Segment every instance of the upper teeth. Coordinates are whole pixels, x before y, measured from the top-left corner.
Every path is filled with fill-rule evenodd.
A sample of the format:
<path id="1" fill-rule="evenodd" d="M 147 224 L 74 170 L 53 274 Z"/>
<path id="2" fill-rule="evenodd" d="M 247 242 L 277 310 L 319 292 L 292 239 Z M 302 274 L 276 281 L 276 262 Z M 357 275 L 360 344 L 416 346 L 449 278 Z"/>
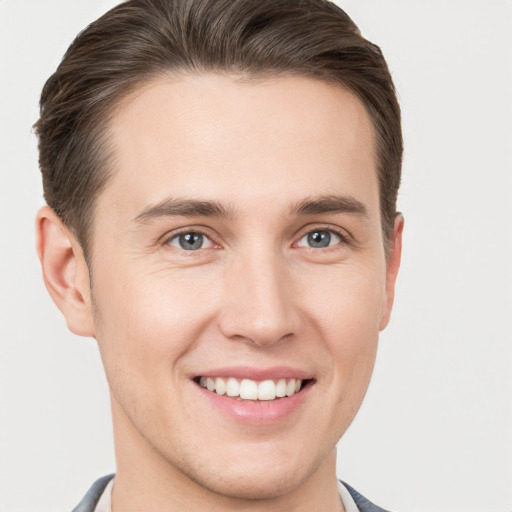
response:
<path id="1" fill-rule="evenodd" d="M 200 386 L 221 395 L 225 394 L 230 397 L 239 397 L 248 400 L 273 400 L 277 397 L 291 396 L 300 390 L 303 380 L 291 378 L 293 379 L 266 380 L 258 382 L 250 379 L 243 379 L 240 381 L 235 378 L 219 378 L 201 377 L 199 381 Z"/>

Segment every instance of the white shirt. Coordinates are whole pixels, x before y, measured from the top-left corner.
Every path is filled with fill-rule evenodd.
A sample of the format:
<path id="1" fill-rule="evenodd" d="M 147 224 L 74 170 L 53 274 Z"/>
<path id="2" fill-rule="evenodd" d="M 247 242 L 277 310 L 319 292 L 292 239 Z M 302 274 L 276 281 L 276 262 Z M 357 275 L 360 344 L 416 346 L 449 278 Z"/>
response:
<path id="1" fill-rule="evenodd" d="M 112 478 L 107 485 L 102 494 L 99 500 L 95 509 L 95 512 L 111 512 L 111 496 L 114 482 L 114 478 Z M 342 483 L 338 481 L 338 489 L 342 502 L 344 506 L 345 512 L 359 512 L 359 511 L 352 497 L 349 492 L 346 488 Z"/>
<path id="2" fill-rule="evenodd" d="M 111 496 L 113 487 L 114 479 L 116 478 L 112 478 L 108 483 L 103 492 L 95 508 L 94 512 L 111 512 Z"/>

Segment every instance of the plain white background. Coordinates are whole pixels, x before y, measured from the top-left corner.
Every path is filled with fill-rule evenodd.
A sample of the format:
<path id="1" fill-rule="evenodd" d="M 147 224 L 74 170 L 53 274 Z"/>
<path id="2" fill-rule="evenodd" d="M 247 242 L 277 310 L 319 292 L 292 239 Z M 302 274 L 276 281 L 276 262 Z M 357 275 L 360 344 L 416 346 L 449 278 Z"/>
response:
<path id="1" fill-rule="evenodd" d="M 381 506 L 397 512 L 512 512 L 512 207 L 512 4 L 510 0 L 436 0 L 427 2 L 399 0 L 339 0 L 367 37 L 381 46 L 393 72 L 402 105 L 406 149 L 400 207 L 406 218 L 404 254 L 392 323 L 382 336 L 375 373 L 365 404 L 339 446 L 339 475 Z M 0 511 L 10 512 L 71 510 L 95 478 L 114 470 L 108 391 L 94 340 L 72 336 L 44 289 L 34 249 L 33 219 L 38 206 L 43 205 L 35 138 L 30 129 L 38 114 L 36 102 L 45 79 L 52 73 L 74 35 L 116 2 L 104 0 L 0 0 L 0 237 L 0 323 L 1 343 L 0 366 Z"/>

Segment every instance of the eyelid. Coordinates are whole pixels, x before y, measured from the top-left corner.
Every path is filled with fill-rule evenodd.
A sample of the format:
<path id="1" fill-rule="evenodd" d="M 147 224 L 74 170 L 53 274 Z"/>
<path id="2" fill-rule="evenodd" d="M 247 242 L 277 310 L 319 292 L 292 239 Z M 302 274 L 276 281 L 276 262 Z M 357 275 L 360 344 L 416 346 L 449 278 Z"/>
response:
<path id="1" fill-rule="evenodd" d="M 174 229 L 167 232 L 158 239 L 158 243 L 164 246 L 171 246 L 170 243 L 172 240 L 181 235 L 189 233 L 195 233 L 200 234 L 208 239 L 212 243 L 212 247 L 204 248 L 207 249 L 216 248 L 220 246 L 215 236 L 212 236 L 211 230 L 205 227 L 201 226 L 196 226 L 192 225 Z M 185 252 L 198 252 L 196 251 L 184 251 Z"/>
<path id="2" fill-rule="evenodd" d="M 344 229 L 339 227 L 326 224 L 310 224 L 312 225 L 305 226 L 299 231 L 295 238 L 296 241 L 293 244 L 293 246 L 298 246 L 298 244 L 303 237 L 312 232 L 317 231 L 327 231 L 333 233 L 338 236 L 341 240 L 341 244 L 351 245 L 355 243 L 353 236 L 349 232 Z M 336 247 L 337 243 L 336 245 L 329 247 L 328 248 Z"/>
<path id="3" fill-rule="evenodd" d="M 331 232 L 338 236 L 341 240 L 342 244 L 353 245 L 356 241 L 350 232 L 338 226 L 334 226 L 330 224 L 314 223 L 303 227 L 296 233 L 292 246 L 296 246 L 303 237 L 309 233 L 316 230 L 322 230 Z M 189 225 L 171 230 L 167 232 L 158 238 L 157 243 L 164 246 L 170 246 L 169 242 L 177 236 L 188 233 L 198 233 L 208 238 L 213 245 L 213 248 L 218 248 L 222 245 L 218 241 L 216 236 L 212 234 L 211 229 L 204 226 Z M 188 252 L 197 252 L 195 251 L 185 251 Z"/>
<path id="4" fill-rule="evenodd" d="M 168 240 L 167 244 L 178 249 L 182 249 L 188 252 L 185 248 L 181 246 L 181 237 L 192 234 L 200 237 L 201 243 L 201 247 L 193 249 L 189 249 L 189 251 L 196 252 L 202 249 L 209 249 L 213 247 L 214 243 L 209 236 L 196 232 L 190 232 L 186 233 L 178 234 L 173 236 Z"/>

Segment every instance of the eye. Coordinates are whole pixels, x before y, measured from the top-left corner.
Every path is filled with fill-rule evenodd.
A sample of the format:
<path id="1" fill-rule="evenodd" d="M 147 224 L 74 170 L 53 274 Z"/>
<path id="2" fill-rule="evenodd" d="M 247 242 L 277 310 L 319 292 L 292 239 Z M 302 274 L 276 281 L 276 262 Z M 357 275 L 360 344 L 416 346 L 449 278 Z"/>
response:
<path id="1" fill-rule="evenodd" d="M 302 237 L 299 241 L 298 246 L 314 248 L 325 248 L 339 244 L 342 240 L 340 236 L 334 232 L 330 230 L 321 229 L 317 229 L 309 232 Z"/>
<path id="2" fill-rule="evenodd" d="M 208 248 L 213 246 L 213 244 L 209 237 L 201 233 L 190 231 L 192 232 L 184 232 L 176 235 L 171 238 L 167 243 L 172 246 L 183 250 L 190 251 L 195 251 L 201 249 Z"/>

